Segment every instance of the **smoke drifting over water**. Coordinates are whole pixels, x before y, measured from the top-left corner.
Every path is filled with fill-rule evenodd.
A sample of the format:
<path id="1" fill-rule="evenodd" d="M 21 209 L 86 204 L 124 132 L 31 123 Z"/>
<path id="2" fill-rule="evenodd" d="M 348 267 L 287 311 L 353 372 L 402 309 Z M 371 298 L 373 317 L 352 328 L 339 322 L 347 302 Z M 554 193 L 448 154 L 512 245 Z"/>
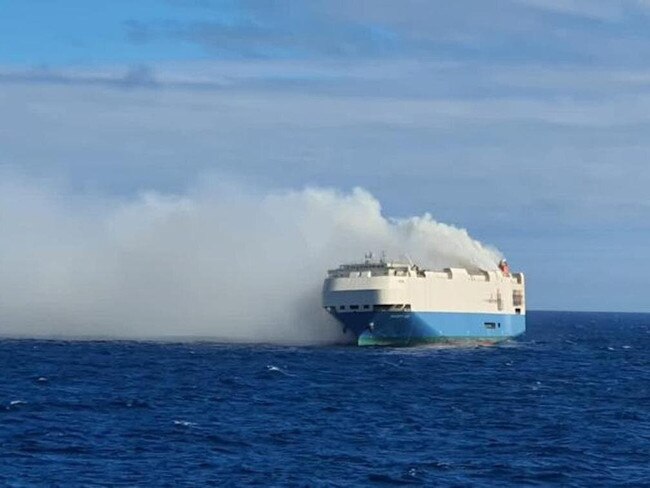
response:
<path id="1" fill-rule="evenodd" d="M 217 185 L 196 190 L 181 197 L 149 192 L 129 201 L 73 197 L 30 184 L 4 181 L 0 186 L 0 335 L 30 337 L 146 338 L 153 339 L 196 337 L 227 341 L 283 343 L 325 343 L 343 340 L 339 329 L 320 307 L 320 288 L 327 269 L 362 258 L 365 251 L 385 251 L 390 258 L 408 254 L 418 263 L 427 267 L 463 266 L 493 269 L 501 256 L 499 252 L 472 239 L 465 230 L 437 222 L 429 215 L 396 220 L 383 217 L 378 200 L 360 188 L 346 194 L 325 188 L 260 195 Z"/>

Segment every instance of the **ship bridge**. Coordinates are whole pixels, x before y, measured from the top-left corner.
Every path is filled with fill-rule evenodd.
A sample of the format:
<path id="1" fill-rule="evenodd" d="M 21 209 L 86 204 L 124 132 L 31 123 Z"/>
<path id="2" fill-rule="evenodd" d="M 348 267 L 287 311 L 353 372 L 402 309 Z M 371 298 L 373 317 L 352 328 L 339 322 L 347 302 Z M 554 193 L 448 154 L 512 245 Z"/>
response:
<path id="1" fill-rule="evenodd" d="M 335 278 L 383 277 L 390 276 L 413 277 L 417 276 L 424 277 L 424 272 L 417 265 L 395 262 L 388 262 L 383 260 L 375 262 L 367 260 L 366 262 L 353 264 L 344 264 L 335 269 L 328 271 L 328 278 Z"/>
<path id="2" fill-rule="evenodd" d="M 425 277 L 425 273 L 416 265 L 407 263 L 387 261 L 383 259 L 376 261 L 367 258 L 364 263 L 344 264 L 335 269 L 328 271 L 328 277 L 325 281 L 323 293 L 325 307 L 329 312 L 382 311 L 411 311 L 411 306 L 408 291 L 405 286 L 408 278 Z"/>

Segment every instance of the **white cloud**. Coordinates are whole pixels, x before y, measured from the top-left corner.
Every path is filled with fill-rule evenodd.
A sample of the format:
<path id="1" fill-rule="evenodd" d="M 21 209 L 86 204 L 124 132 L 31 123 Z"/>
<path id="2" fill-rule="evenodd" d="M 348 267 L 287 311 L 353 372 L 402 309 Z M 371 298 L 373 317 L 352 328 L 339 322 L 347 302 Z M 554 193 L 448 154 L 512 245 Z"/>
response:
<path id="1" fill-rule="evenodd" d="M 625 2 L 606 0 L 513 0 L 518 3 L 527 6 L 556 13 L 574 15 L 593 19 L 611 21 L 620 20 L 623 16 L 625 9 Z"/>

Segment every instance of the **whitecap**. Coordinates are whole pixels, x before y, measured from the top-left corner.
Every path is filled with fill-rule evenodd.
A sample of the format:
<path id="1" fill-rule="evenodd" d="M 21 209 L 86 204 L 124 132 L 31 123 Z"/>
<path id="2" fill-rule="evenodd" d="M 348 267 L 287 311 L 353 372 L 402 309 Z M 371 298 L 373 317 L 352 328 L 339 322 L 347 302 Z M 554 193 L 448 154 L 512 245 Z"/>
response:
<path id="1" fill-rule="evenodd" d="M 173 424 L 185 427 L 189 427 L 197 425 L 196 424 L 196 423 L 184 420 L 173 420 Z"/>
<path id="2" fill-rule="evenodd" d="M 285 370 L 279 367 L 272 365 L 266 365 L 266 370 L 271 373 L 277 373 L 282 374 L 282 375 L 291 377 L 292 376 L 296 376 L 289 373 Z"/>

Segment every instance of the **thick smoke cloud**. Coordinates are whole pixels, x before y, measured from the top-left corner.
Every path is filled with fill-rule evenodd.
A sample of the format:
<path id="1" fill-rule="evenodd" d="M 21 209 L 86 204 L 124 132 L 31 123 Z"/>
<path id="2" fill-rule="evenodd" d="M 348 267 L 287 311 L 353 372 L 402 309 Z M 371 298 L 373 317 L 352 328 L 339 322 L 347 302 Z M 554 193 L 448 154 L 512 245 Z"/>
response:
<path id="1" fill-rule="evenodd" d="M 344 341 L 339 328 L 320 306 L 320 288 L 327 269 L 362 258 L 365 251 L 385 251 L 390 258 L 408 254 L 415 261 L 427 267 L 462 266 L 494 269 L 501 253 L 472 239 L 465 230 L 437 222 L 429 215 L 396 220 L 383 217 L 379 202 L 363 188 L 347 193 L 318 188 L 263 194 L 217 183 L 177 196 L 150 192 L 130 200 L 74 196 L 59 187 L 14 181 L 5 177 L 0 185 L 0 336 L 34 337 L 135 338 L 157 339 L 202 338 L 220 341 L 317 344 Z"/>

